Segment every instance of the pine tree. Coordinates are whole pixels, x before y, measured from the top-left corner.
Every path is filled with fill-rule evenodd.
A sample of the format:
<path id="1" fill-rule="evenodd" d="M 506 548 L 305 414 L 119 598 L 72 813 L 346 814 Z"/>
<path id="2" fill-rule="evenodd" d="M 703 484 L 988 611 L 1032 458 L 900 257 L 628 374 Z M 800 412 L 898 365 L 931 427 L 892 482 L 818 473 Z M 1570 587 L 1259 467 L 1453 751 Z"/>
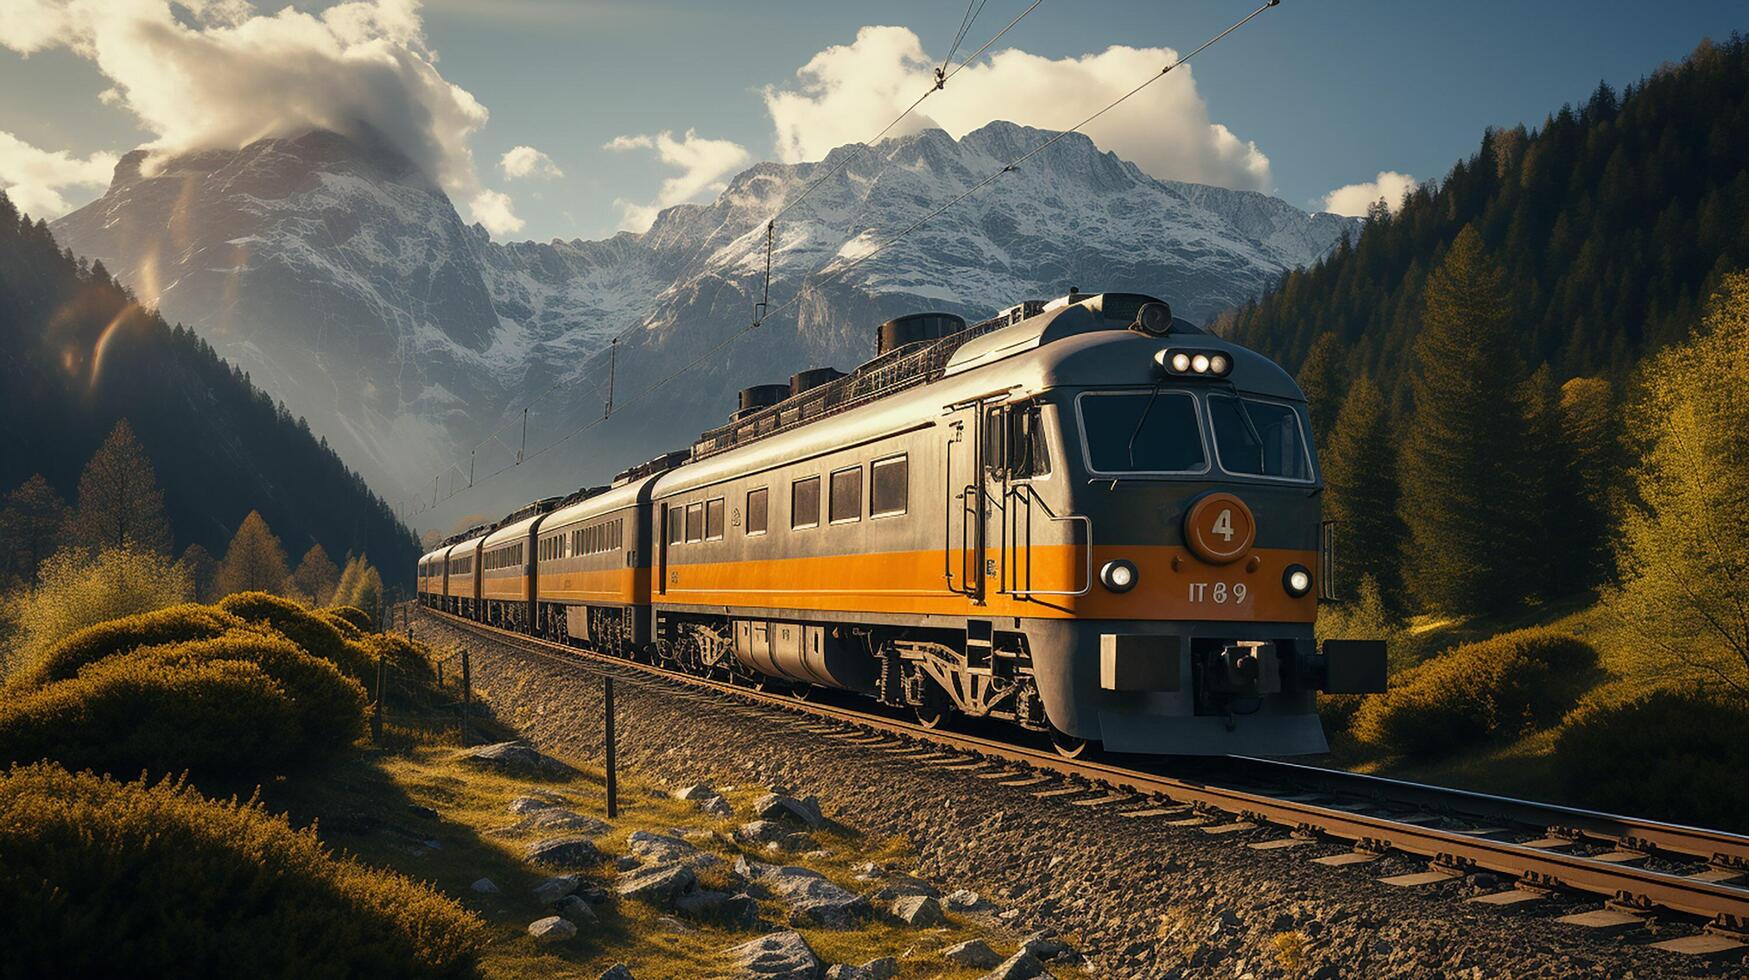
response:
<path id="1" fill-rule="evenodd" d="M 217 572 L 218 563 L 207 550 L 198 543 L 190 544 L 176 563 L 187 574 L 194 599 L 203 602 L 213 600 L 212 591 Z"/>
<path id="2" fill-rule="evenodd" d="M 239 527 L 228 548 L 215 576 L 214 591 L 217 597 L 248 591 L 282 592 L 289 577 L 285 555 L 278 539 L 257 511 L 251 511 Z"/>
<path id="3" fill-rule="evenodd" d="M 1415 347 L 1416 371 L 1412 381 L 1415 411 L 1409 427 L 1402 468 L 1402 516 L 1409 533 L 1404 578 L 1414 598 L 1430 610 L 1451 613 L 1498 612 L 1520 604 L 1541 567 L 1536 526 L 1539 486 L 1525 446 L 1530 433 L 1525 393 L 1526 372 L 1519 354 L 1501 266 L 1485 252 L 1480 236 L 1472 226 L 1463 230 L 1427 284 L 1422 333 Z"/>
<path id="4" fill-rule="evenodd" d="M 1619 436 L 1620 423 L 1612 387 L 1604 378 L 1573 378 L 1561 386 L 1557 409 L 1561 443 L 1567 468 L 1562 496 L 1550 513 L 1567 559 L 1552 579 L 1558 594 L 1570 594 L 1595 589 L 1610 571 L 1609 546 L 1611 516 L 1616 509 L 1623 472 Z"/>
<path id="5" fill-rule="evenodd" d="M 1324 446 L 1342 399 L 1338 341 L 1335 334 L 1327 331 L 1321 334 L 1313 344 L 1302 364 L 1296 380 L 1307 399 L 1315 446 Z"/>
<path id="6" fill-rule="evenodd" d="M 344 568 L 334 589 L 328 600 L 329 605 L 349 605 L 352 594 L 357 591 L 359 581 L 363 573 L 363 562 L 361 558 L 348 555 Z"/>
<path id="7" fill-rule="evenodd" d="M 35 588 L 39 582 L 39 567 L 56 549 L 67 520 L 67 506 L 41 474 L 36 474 L 8 494 L 0 516 L 0 582 L 16 576 Z"/>
<path id="8" fill-rule="evenodd" d="M 127 547 L 169 554 L 173 540 L 152 463 L 136 439 L 126 419 L 120 420 L 84 469 L 79 482 L 77 504 L 68 529 L 73 542 L 93 550 Z"/>
<path id="9" fill-rule="evenodd" d="M 1355 593 L 1364 578 L 1371 578 L 1388 608 L 1399 613 L 1403 606 L 1401 558 L 1405 530 L 1399 516 L 1398 449 L 1383 398 L 1369 377 L 1363 375 L 1352 385 L 1336 419 L 1326 451 L 1321 456 L 1325 485 L 1325 517 L 1336 522 L 1337 590 L 1344 598 Z"/>
<path id="10" fill-rule="evenodd" d="M 306 552 L 292 576 L 292 583 L 302 597 L 313 603 L 319 603 L 330 596 L 338 583 L 340 572 L 318 542 Z"/>

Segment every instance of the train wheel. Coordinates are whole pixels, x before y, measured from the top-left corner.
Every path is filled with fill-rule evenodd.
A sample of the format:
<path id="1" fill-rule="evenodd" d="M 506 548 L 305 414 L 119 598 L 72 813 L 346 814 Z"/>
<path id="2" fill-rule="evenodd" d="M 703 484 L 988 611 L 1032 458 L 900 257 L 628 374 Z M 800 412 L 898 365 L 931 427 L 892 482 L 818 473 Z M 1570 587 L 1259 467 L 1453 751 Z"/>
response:
<path id="1" fill-rule="evenodd" d="M 919 725 L 928 730 L 936 730 L 945 726 L 949 716 L 949 709 L 941 703 L 929 703 L 929 704 L 913 706 L 913 712 Z"/>
<path id="2" fill-rule="evenodd" d="M 1089 748 L 1092 743 L 1087 739 L 1065 733 L 1053 727 L 1049 730 L 1053 749 L 1061 756 L 1068 759 L 1077 759 L 1087 754 Z"/>
<path id="3" fill-rule="evenodd" d="M 804 684 L 800 684 L 790 688 L 790 693 L 793 698 L 799 701 L 806 702 L 812 700 L 815 694 L 815 690 L 812 685 Z"/>

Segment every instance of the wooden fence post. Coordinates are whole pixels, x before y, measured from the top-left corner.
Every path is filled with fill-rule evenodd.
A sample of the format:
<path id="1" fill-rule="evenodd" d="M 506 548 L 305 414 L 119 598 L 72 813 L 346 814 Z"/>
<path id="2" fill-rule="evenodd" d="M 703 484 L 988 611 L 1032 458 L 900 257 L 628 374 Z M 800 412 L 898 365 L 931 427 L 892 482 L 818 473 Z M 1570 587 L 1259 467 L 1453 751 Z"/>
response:
<path id="1" fill-rule="evenodd" d="M 386 656 L 379 656 L 377 662 L 375 701 L 373 707 L 371 724 L 373 744 L 380 744 L 382 736 L 383 710 L 384 693 L 385 689 Z"/>
<path id="2" fill-rule="evenodd" d="M 465 646 L 461 652 L 462 692 L 461 709 L 461 743 L 464 747 L 469 744 L 468 731 L 468 720 L 471 698 L 471 671 L 469 651 Z"/>
<path id="3" fill-rule="evenodd" d="M 605 731 L 605 783 L 607 816 L 611 819 L 617 817 L 617 793 L 614 695 L 614 685 L 612 676 L 604 676 L 603 704 Z"/>

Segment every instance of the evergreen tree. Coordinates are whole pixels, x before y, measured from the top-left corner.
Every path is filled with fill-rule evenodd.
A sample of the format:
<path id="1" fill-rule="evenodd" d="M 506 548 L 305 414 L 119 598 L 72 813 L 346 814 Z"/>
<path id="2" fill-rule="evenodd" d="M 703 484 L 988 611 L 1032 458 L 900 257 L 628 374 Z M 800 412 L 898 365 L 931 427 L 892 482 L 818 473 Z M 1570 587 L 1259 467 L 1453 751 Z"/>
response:
<path id="1" fill-rule="evenodd" d="M 41 474 L 36 474 L 8 494 L 0 516 L 0 583 L 14 577 L 26 581 L 33 589 L 39 584 L 39 567 L 56 549 L 67 520 L 67 506 Z"/>
<path id="2" fill-rule="evenodd" d="M 1536 525 L 1539 481 L 1528 458 L 1527 441 L 1531 436 L 1525 393 L 1526 373 L 1519 356 L 1501 266 L 1486 253 L 1476 229 L 1466 228 L 1427 283 L 1423 329 L 1415 349 L 1414 406 L 1402 467 L 1402 518 L 1409 532 L 1404 579 L 1415 599 L 1430 610 L 1452 613 L 1501 612 L 1522 602 L 1542 566 Z"/>
<path id="3" fill-rule="evenodd" d="M 1573 378 L 1561 386 L 1555 408 L 1560 448 L 1559 460 L 1564 469 L 1547 510 L 1559 559 L 1550 576 L 1551 595 L 1568 595 L 1594 590 L 1610 572 L 1609 547 L 1611 515 L 1616 508 L 1623 472 L 1619 444 L 1619 423 L 1612 386 L 1601 377 Z"/>
<path id="4" fill-rule="evenodd" d="M 204 602 L 214 600 L 213 587 L 217 572 L 218 563 L 206 549 L 197 543 L 188 546 L 176 563 L 187 575 L 194 600 Z"/>
<path id="5" fill-rule="evenodd" d="M 351 597 L 357 590 L 363 571 L 364 562 L 361 558 L 349 555 L 336 585 L 328 601 L 330 605 L 345 605 L 350 603 Z"/>
<path id="6" fill-rule="evenodd" d="M 215 598 L 246 591 L 282 592 L 289 577 L 285 555 L 278 539 L 256 511 L 251 511 L 236 532 L 217 571 L 214 586 Z"/>
<path id="7" fill-rule="evenodd" d="M 1321 447 L 1325 445 L 1342 399 L 1342 385 L 1339 358 L 1338 341 L 1334 333 L 1327 331 L 1318 336 L 1307 355 L 1296 378 L 1298 384 L 1307 399 L 1315 446 Z"/>
<path id="8" fill-rule="evenodd" d="M 1749 273 L 1730 274 L 1710 305 L 1701 334 L 1688 345 L 1667 351 L 1651 362 L 1637 406 L 1625 416 L 1642 461 L 1634 475 L 1637 504 L 1624 508 L 1617 555 L 1620 586 L 1606 596 L 1606 604 L 1641 640 L 1629 649 L 1643 659 L 1643 670 L 1656 676 L 1684 675 L 1749 698 L 1749 526 Z"/>
<path id="9" fill-rule="evenodd" d="M 292 576 L 292 584 L 301 596 L 312 603 L 319 603 L 331 595 L 338 583 L 340 572 L 318 542 L 306 552 Z"/>
<path id="10" fill-rule="evenodd" d="M 119 420 L 107 439 L 92 457 L 80 477 L 76 509 L 72 515 L 69 530 L 73 542 L 93 550 L 130 547 L 168 555 L 172 544 L 171 532 L 152 463 L 136 439 L 127 419 Z"/>
<path id="11" fill-rule="evenodd" d="M 1324 516 L 1336 522 L 1337 591 L 1345 598 L 1355 594 L 1362 580 L 1370 577 L 1388 609 L 1399 613 L 1403 606 L 1401 558 L 1405 530 L 1399 516 L 1398 449 L 1383 398 L 1369 377 L 1363 375 L 1352 385 L 1336 419 L 1326 451 L 1320 456 L 1326 486 Z"/>

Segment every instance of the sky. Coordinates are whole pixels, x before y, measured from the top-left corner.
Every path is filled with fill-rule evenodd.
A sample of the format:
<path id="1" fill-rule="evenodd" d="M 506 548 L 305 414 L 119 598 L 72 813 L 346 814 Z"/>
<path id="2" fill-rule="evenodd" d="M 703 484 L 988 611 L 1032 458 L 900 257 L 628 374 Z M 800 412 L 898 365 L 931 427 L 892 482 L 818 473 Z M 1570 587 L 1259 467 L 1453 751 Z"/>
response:
<path id="1" fill-rule="evenodd" d="M 832 146 L 870 138 L 929 86 L 967 11 L 959 0 L 873 3 L 464 0 L 259 3 L 237 0 L 0 0 L 0 184 L 29 212 L 51 218 L 101 195 L 118 154 L 145 145 L 156 157 L 311 129 L 367 126 L 390 139 L 449 192 L 465 219 L 481 221 L 499 239 L 597 238 L 646 228 L 661 206 L 711 199 L 731 176 L 757 160 L 817 160 Z M 1749 4 L 1734 2 L 1540 2 L 1388 3 L 1381 0 L 1284 0 L 1088 129 L 1091 138 L 1155 176 L 1266 191 L 1302 208 L 1358 213 L 1381 195 L 1393 201 L 1414 182 L 1439 177 L 1474 148 L 1484 126 L 1535 125 L 1563 103 L 1582 101 L 1601 79 L 1619 87 L 1683 56 L 1701 40 L 1749 27 Z M 957 136 L 997 117 L 1053 130 L 1072 124 L 1255 9 L 1261 0 L 1045 0 L 924 103 L 899 129 L 936 124 Z M 983 0 L 953 62 L 958 65 L 1030 5 L 1032 0 Z"/>

